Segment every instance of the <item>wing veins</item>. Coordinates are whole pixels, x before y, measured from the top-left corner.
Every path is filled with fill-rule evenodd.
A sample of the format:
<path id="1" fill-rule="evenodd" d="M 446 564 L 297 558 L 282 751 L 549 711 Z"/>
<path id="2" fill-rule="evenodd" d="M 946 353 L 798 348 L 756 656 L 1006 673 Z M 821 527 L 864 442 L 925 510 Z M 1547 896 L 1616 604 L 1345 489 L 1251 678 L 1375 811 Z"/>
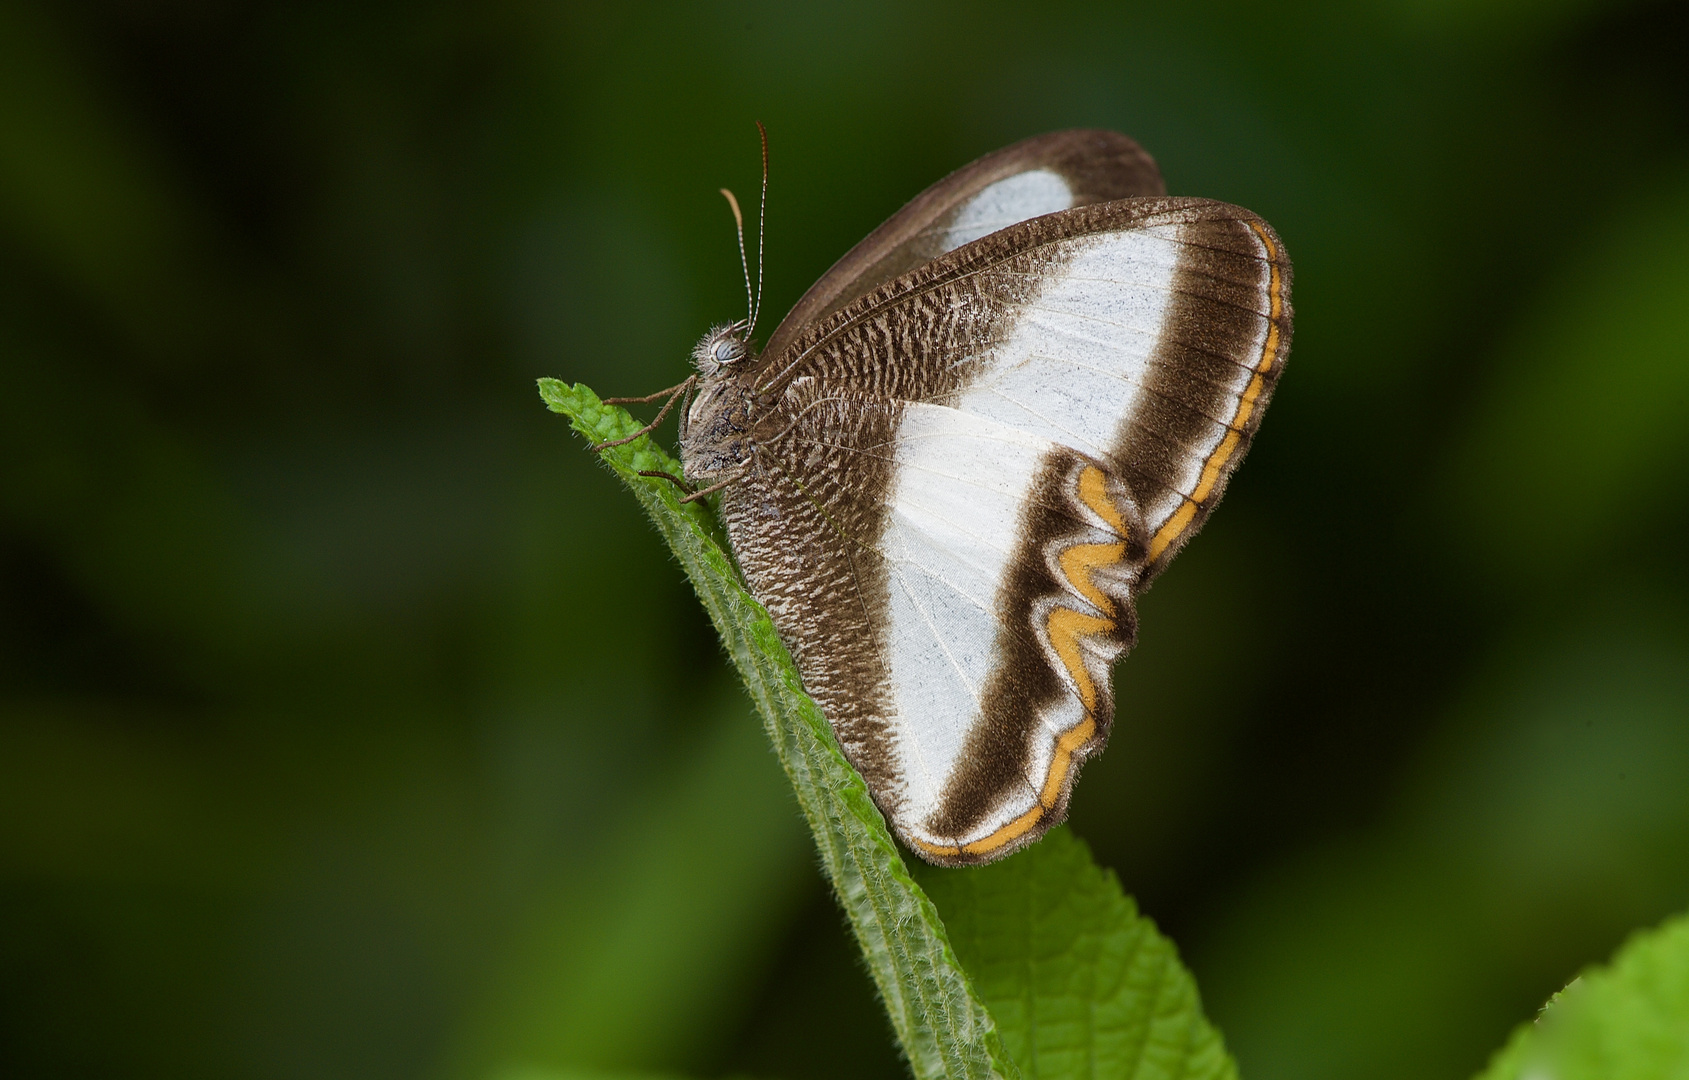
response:
<path id="1" fill-rule="evenodd" d="M 1091 371 L 1108 378 L 1116 379 L 1142 392 L 1182 408 L 1223 428 L 1242 431 L 1229 420 L 1214 415 L 1164 391 L 1158 390 L 1145 381 L 1128 378 L 1123 374 L 1068 359 L 1041 354 L 1033 354 L 1037 358 L 1056 364 L 1062 364 L 1085 371 Z M 1241 394 L 1237 391 L 1208 380 L 1202 380 L 1207 384 L 1226 391 L 1229 397 L 1241 401 Z M 1017 401 L 1002 394 L 993 387 L 987 388 L 1036 416 L 1040 415 Z M 1046 418 L 1038 416 L 1055 427 L 1054 423 Z"/>
<path id="2" fill-rule="evenodd" d="M 1112 341 L 1108 338 L 1080 332 L 1076 329 L 1061 327 L 1053 321 L 1040 319 L 1039 324 L 1054 333 L 1059 333 L 1085 343 L 1107 348 L 1117 352 L 1127 352 L 1130 347 L 1124 343 Z M 1228 355 L 1178 341 L 1179 346 L 1228 363 L 1244 372 L 1252 374 L 1257 370 L 1253 367 L 1241 364 Z M 1204 376 L 1197 376 L 1203 383 L 1237 396 L 1242 391 L 1230 385 Z M 1149 352 L 1141 354 L 1146 362 L 1153 361 L 1154 353 L 1153 349 Z M 1041 311 L 1049 311 L 1055 309 L 1037 309 Z"/>

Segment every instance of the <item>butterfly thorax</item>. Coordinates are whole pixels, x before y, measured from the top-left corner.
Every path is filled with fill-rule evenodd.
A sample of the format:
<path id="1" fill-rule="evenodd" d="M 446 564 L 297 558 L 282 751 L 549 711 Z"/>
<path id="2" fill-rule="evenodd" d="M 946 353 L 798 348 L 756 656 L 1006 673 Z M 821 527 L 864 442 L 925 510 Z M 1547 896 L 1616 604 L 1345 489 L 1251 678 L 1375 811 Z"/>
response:
<path id="1" fill-rule="evenodd" d="M 687 411 L 686 424 L 681 441 L 681 455 L 686 477 L 690 480 L 712 480 L 743 466 L 749 453 L 747 434 L 750 430 L 754 399 L 751 384 L 752 359 L 744 322 L 712 328 L 693 350 L 693 360 L 700 373 L 698 392 Z"/>

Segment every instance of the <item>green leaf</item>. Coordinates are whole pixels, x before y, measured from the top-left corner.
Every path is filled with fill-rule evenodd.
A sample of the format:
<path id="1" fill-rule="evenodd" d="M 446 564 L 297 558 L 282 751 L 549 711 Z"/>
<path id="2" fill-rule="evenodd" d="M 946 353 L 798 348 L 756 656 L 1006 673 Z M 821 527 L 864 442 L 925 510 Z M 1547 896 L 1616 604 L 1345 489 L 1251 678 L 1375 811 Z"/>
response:
<path id="1" fill-rule="evenodd" d="M 999 1023 L 1004 1043 L 1027 1078 L 1108 1078 L 1116 1080 L 1235 1078 L 1238 1074 L 1218 1032 L 1204 1017 L 1194 979 L 1179 961 L 1174 945 L 1140 914 L 1111 871 L 1095 866 L 1084 843 L 1061 827 L 1013 857 L 982 868 L 963 870 L 922 869 L 921 880 L 943 914 L 953 945 Z"/>
<path id="2" fill-rule="evenodd" d="M 664 479 L 639 476 L 642 470 L 680 475 L 680 464 L 643 435 L 628 444 L 601 451 L 600 457 L 640 500 L 686 572 L 731 655 L 759 711 L 816 840 L 824 868 L 844 908 L 916 1078 L 1016 1077 L 1019 1073 L 1003 1048 L 991 1017 L 956 958 L 932 902 L 911 877 L 859 774 L 846 762 L 816 704 L 803 692 L 797 671 L 764 610 L 745 589 L 720 542 L 713 515 L 700 503 L 682 504 L 676 486 Z M 595 443 L 623 438 L 639 430 L 639 424 L 622 409 L 604 405 L 589 388 L 542 378 L 539 393 L 550 408 L 569 417 L 576 430 Z M 628 613 L 626 625 L 638 626 L 638 614 Z"/>
<path id="3" fill-rule="evenodd" d="M 1550 1000 L 1534 1022 L 1522 1025 L 1481 1075 L 1480 1080 L 1682 1080 L 1689 1077 L 1689 915 L 1679 915 L 1655 929 L 1637 934 L 1621 948 L 1609 966 L 1591 969 Z"/>

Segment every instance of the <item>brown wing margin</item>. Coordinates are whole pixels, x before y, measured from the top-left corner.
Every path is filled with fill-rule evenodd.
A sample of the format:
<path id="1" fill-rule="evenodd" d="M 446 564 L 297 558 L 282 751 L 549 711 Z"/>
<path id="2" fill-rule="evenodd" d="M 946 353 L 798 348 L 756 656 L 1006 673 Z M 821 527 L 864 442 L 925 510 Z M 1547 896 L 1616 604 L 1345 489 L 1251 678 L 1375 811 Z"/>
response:
<path id="1" fill-rule="evenodd" d="M 1092 129 L 1076 129 L 1033 137 L 976 160 L 929 187 L 849 251 L 805 293 L 769 339 L 764 355 L 777 356 L 809 325 L 883 284 L 940 254 L 933 241 L 933 228 L 960 204 L 994 182 L 1022 172 L 1045 168 L 1063 175 L 1075 194 L 1075 207 L 1131 197 L 1162 195 L 1165 189 L 1154 159 L 1132 139 L 1114 132 Z"/>
<path id="2" fill-rule="evenodd" d="M 1249 378 L 1220 417 L 1192 409 L 1186 396 L 1171 392 L 1124 431 L 1118 453 L 1136 493 L 1147 504 L 1159 491 L 1172 493 L 1171 486 L 1156 467 L 1157 460 L 1202 458 L 1194 485 L 1165 519 L 1155 523 L 1147 545 L 1144 582 L 1156 576 L 1199 528 L 1223 495 L 1227 482 L 1249 448 L 1287 359 L 1292 331 L 1291 266 L 1281 240 L 1264 221 L 1241 210 L 1235 216 L 1202 221 L 1182 255 L 1173 286 L 1178 303 L 1156 348 L 1156 361 L 1172 382 L 1216 365 L 1244 367 Z"/>

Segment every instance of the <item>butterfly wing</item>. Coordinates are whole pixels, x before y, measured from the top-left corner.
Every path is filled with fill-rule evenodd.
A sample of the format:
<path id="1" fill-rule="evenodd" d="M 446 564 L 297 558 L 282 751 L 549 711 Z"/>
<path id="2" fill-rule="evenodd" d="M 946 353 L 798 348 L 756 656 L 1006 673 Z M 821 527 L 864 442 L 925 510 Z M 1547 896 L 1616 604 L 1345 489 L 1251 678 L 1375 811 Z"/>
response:
<path id="1" fill-rule="evenodd" d="M 758 422 L 752 471 L 724 494 L 723 515 L 747 579 L 793 650 L 805 680 L 897 833 L 932 862 L 986 862 L 1021 847 L 1061 819 L 1078 765 L 1105 742 L 1113 714 L 1108 665 L 1133 641 L 1132 597 L 1203 521 L 1248 445 L 1288 353 L 1290 267 L 1274 232 L 1250 212 L 1206 200 L 1142 198 L 1085 206 L 1026 221 L 934 258 L 811 325 L 758 368 L 753 392 L 771 406 Z"/>
<path id="2" fill-rule="evenodd" d="M 886 282 L 964 244 L 1029 218 L 1070 208 L 1130 197 L 1162 195 L 1165 189 L 1154 159 L 1131 139 L 1112 131 L 1083 129 L 1056 132 L 1024 140 L 975 161 L 929 187 L 847 253 L 807 291 L 770 338 L 766 355 L 784 348 L 799 331 Z"/>

